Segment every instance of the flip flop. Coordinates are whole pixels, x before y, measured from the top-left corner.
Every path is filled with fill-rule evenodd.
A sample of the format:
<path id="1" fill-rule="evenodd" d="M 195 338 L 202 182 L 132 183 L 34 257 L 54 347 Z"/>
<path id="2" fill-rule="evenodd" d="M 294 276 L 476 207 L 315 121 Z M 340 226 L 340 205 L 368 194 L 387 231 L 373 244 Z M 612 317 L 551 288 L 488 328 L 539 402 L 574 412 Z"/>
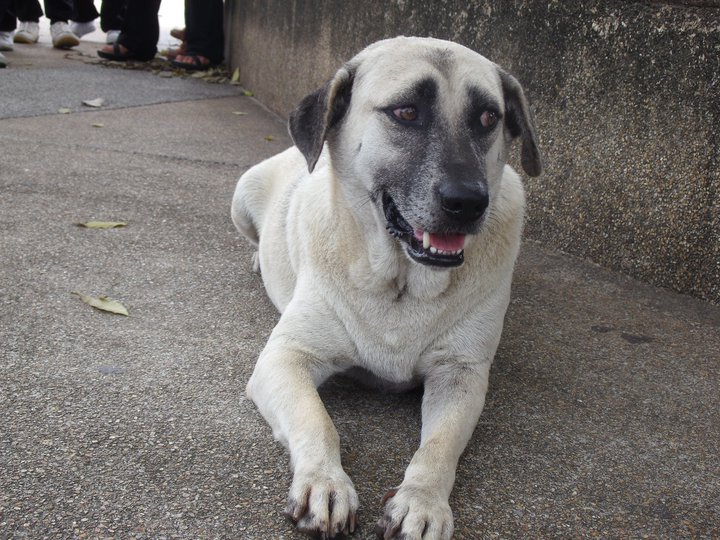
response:
<path id="1" fill-rule="evenodd" d="M 116 61 L 130 61 L 128 60 L 147 61 L 152 60 L 154 55 L 149 57 L 137 54 L 129 50 L 124 53 L 121 51 L 119 42 L 112 43 L 113 49 L 112 53 L 101 50 L 97 51 L 98 56 L 104 59 Z"/>
<path id="2" fill-rule="evenodd" d="M 170 63 L 173 67 L 190 71 L 206 71 L 218 65 L 213 63 L 208 59 L 201 55 L 190 55 L 186 54 L 182 56 L 192 58 L 192 62 L 181 62 L 173 59 Z M 205 64 L 203 59 L 207 61 Z"/>

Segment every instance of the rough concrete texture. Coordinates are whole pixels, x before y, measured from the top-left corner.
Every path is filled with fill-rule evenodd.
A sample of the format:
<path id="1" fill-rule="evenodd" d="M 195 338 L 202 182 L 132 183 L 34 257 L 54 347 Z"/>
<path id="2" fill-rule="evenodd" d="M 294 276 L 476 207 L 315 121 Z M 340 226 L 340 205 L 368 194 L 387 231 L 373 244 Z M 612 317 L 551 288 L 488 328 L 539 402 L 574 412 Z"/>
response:
<path id="1" fill-rule="evenodd" d="M 720 1 L 637 2 L 588 0 L 568 2 L 537 0 L 507 1 L 491 0 L 397 0 L 390 2 L 229 1 L 227 10 L 232 30 L 227 52 L 233 66 L 241 66 L 241 81 L 274 110 L 286 115 L 300 98 L 330 77 L 341 63 L 375 40 L 400 34 L 431 36 L 458 41 L 486 55 L 516 75 L 524 85 L 533 104 L 546 164 L 545 175 L 529 183 L 530 203 L 527 236 L 651 283 L 689 293 L 716 303 L 720 302 L 720 208 L 717 129 L 720 113 Z"/>
<path id="2" fill-rule="evenodd" d="M 229 204 L 237 177 L 253 163 L 288 146 L 284 124 L 253 100 L 240 96 L 197 98 L 204 81 L 171 79 L 173 96 L 188 95 L 187 101 L 58 115 L 48 114 L 9 118 L 0 104 L 0 254 L 0 538 L 301 539 L 281 515 L 290 479 L 287 457 L 252 404 L 243 397 L 243 388 L 277 316 L 250 264 L 251 250 L 229 222 Z M 504 336 L 493 368 L 486 409 L 459 466 L 452 502 L 458 538 L 717 538 L 720 534 L 720 307 L 668 292 L 527 241 L 520 257 Z M 320 390 L 342 439 L 342 459 L 360 494 L 362 526 L 354 538 L 370 539 L 383 493 L 399 483 L 419 439 L 421 392 L 387 396 L 338 378 Z M 35 105 L 43 111 L 59 97 L 70 102 L 81 98 L 65 79 L 73 67 L 45 47 L 45 62 L 24 67 L 56 88 L 55 94 L 37 94 Z M 128 318 L 99 312 L 82 303 L 71 291 L 115 297 L 131 310 Z M 156 80 L 140 72 L 127 72 L 128 89 L 152 102 Z M 125 229 L 83 230 L 74 223 L 91 219 L 129 221 Z M 95 66 L 84 74 L 89 85 L 105 81 L 109 71 Z"/>

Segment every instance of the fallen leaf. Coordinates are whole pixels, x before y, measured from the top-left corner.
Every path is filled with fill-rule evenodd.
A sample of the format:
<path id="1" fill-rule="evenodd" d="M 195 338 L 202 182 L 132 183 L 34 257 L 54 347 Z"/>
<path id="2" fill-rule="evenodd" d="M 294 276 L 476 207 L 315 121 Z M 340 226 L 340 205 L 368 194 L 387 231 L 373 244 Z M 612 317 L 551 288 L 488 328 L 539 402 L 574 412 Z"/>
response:
<path id="1" fill-rule="evenodd" d="M 192 79 L 193 78 L 203 78 L 207 76 L 207 71 L 196 71 L 191 74 Z"/>
<path id="2" fill-rule="evenodd" d="M 78 292 L 73 292 L 72 294 L 76 295 L 85 303 L 99 310 L 121 315 L 130 316 L 127 310 L 120 302 L 111 299 L 106 296 L 94 297 L 85 295 Z"/>
<path id="3" fill-rule="evenodd" d="M 69 114 L 71 111 L 71 109 L 62 107 L 64 108 L 61 108 L 57 109 L 57 112 L 61 114 Z"/>
<path id="4" fill-rule="evenodd" d="M 102 98 L 97 98 L 95 99 L 89 100 L 85 100 L 84 99 L 83 104 L 87 106 L 97 108 L 101 107 L 104 103 L 104 99 Z"/>
<path id="5" fill-rule="evenodd" d="M 127 222 L 93 221 L 89 221 L 84 223 L 77 223 L 77 226 L 88 228 L 97 229 L 106 229 L 123 227 L 127 225 Z"/>
<path id="6" fill-rule="evenodd" d="M 271 142 L 275 140 L 274 136 L 270 135 L 268 135 L 264 137 L 264 140 Z"/>
<path id="7" fill-rule="evenodd" d="M 238 82 L 240 77 L 240 69 L 238 66 L 234 71 L 231 78 L 231 82 Z"/>
<path id="8" fill-rule="evenodd" d="M 247 97 L 252 97 L 254 95 L 252 91 L 246 90 L 244 92 L 243 90 L 243 95 Z"/>
<path id="9" fill-rule="evenodd" d="M 233 111 L 232 114 L 242 116 L 244 116 L 248 114 L 247 112 L 237 111 Z"/>
<path id="10" fill-rule="evenodd" d="M 92 127 L 99 128 L 103 128 L 104 126 L 104 124 L 100 123 L 94 123 L 93 122 Z"/>

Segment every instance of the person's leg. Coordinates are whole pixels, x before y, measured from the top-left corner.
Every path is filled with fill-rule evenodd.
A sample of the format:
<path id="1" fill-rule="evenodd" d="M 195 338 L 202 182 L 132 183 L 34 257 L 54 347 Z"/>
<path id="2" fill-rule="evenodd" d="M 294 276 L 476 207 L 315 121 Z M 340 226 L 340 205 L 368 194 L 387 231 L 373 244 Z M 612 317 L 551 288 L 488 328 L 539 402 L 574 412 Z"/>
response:
<path id="1" fill-rule="evenodd" d="M 107 59 L 120 60 L 134 59 L 141 60 L 151 60 L 156 54 L 159 35 L 158 13 L 161 0 L 128 0 L 126 14 L 121 33 L 115 46 L 109 45 L 97 52 L 100 56 Z"/>
<path id="2" fill-rule="evenodd" d="M 44 0 L 45 12 L 48 19 L 50 19 L 51 24 L 58 22 L 63 22 L 67 23 L 72 17 L 73 11 L 73 0 Z"/>
<path id="3" fill-rule="evenodd" d="M 118 43 L 139 56 L 152 58 L 156 54 L 159 35 L 158 13 L 161 0 L 128 0 L 125 21 L 118 39 Z"/>
<path id="4" fill-rule="evenodd" d="M 212 64 L 220 63 L 223 59 L 224 42 L 223 37 L 223 0 L 185 0 L 185 9 L 187 56 L 199 55 L 209 59 Z"/>
<path id="5" fill-rule="evenodd" d="M 38 23 L 44 13 L 38 0 L 14 0 L 14 6 L 15 14 L 18 20 L 22 22 L 31 22 Z"/>
<path id="6" fill-rule="evenodd" d="M 10 9 L 12 2 L 11 0 L 0 0 L 0 32 L 13 32 L 16 28 L 16 18 L 13 11 Z"/>
<path id="7" fill-rule="evenodd" d="M 101 6 L 100 14 L 101 22 L 101 29 L 105 32 L 115 30 L 119 30 L 122 28 L 125 14 L 126 0 L 103 0 Z"/>
<path id="8" fill-rule="evenodd" d="M 53 46 L 60 49 L 66 49 L 79 45 L 79 39 L 73 32 L 68 22 L 72 18 L 73 12 L 73 0 L 44 0 L 46 16 L 51 22 L 50 30 Z"/>
<path id="9" fill-rule="evenodd" d="M 16 19 L 13 12 L 10 9 L 10 0 L 0 0 L 0 51 L 8 51 L 13 50 L 13 36 L 16 26 Z M 7 61 L 0 52 L 0 67 L 6 67 Z"/>
<path id="10" fill-rule="evenodd" d="M 19 21 L 19 25 L 13 39 L 15 43 L 33 44 L 37 42 L 39 38 L 39 20 L 43 13 L 42 9 L 38 0 L 10 0 L 10 8 Z"/>
<path id="11" fill-rule="evenodd" d="M 74 0 L 73 4 L 72 21 L 79 23 L 86 23 L 94 21 L 100 15 L 95 7 L 93 0 Z"/>

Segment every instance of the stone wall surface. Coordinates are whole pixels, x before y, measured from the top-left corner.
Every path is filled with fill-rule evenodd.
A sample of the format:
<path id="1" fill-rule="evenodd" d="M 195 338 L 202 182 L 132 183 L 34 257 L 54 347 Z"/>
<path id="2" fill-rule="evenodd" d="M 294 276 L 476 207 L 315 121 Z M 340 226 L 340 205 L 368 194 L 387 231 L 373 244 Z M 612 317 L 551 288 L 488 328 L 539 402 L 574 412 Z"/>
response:
<path id="1" fill-rule="evenodd" d="M 273 111 L 285 116 L 302 97 L 330 78 L 340 64 L 372 41 L 397 35 L 419 35 L 450 39 L 469 46 L 506 68 L 522 82 L 533 104 L 546 171 L 540 178 L 526 179 L 529 206 L 526 236 L 659 286 L 675 289 L 719 304 L 720 300 L 720 205 L 718 159 L 720 108 L 720 2 L 707 0 L 660 2 L 577 0 L 408 0 L 351 2 L 324 0 L 230 0 L 226 5 L 228 20 L 228 57 L 233 69 L 240 66 L 242 83 Z"/>

